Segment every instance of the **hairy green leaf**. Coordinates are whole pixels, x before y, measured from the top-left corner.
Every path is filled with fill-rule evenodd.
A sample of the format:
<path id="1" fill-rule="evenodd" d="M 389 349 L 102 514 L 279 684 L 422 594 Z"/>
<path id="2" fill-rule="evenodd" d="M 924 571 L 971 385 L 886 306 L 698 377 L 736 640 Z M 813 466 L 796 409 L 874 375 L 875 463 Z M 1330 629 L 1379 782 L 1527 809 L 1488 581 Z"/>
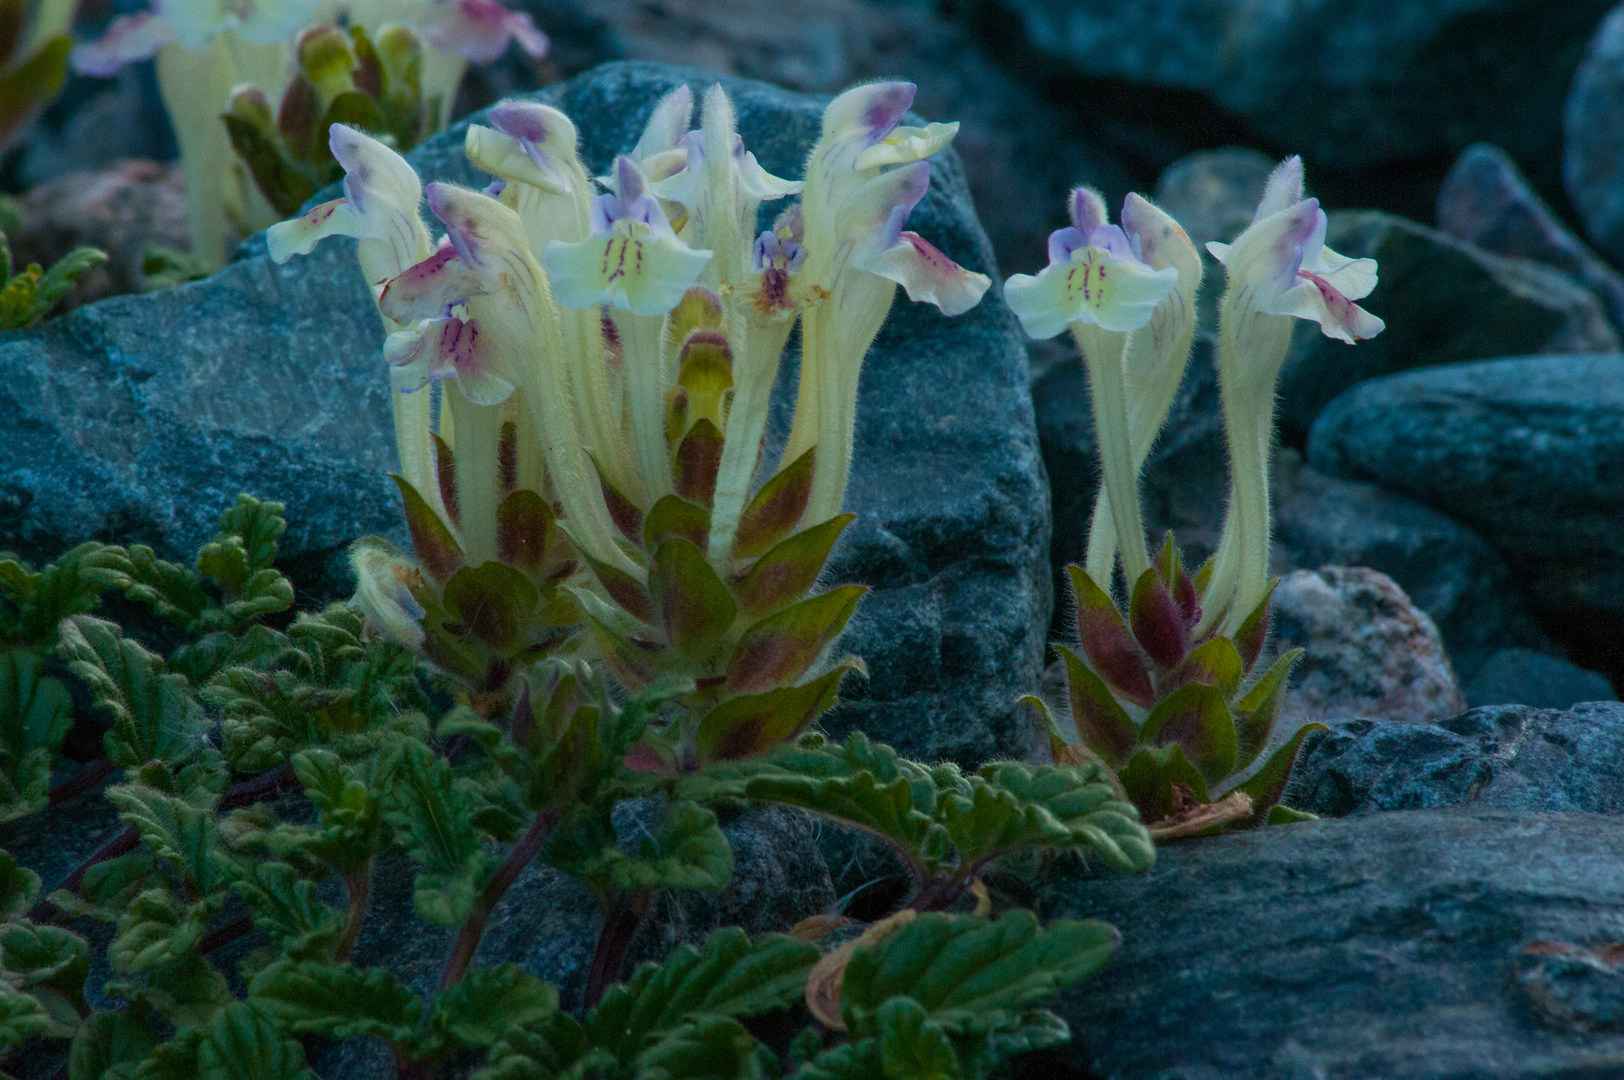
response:
<path id="1" fill-rule="evenodd" d="M 304 1067 L 304 1052 L 299 1042 L 286 1038 L 260 1011 L 246 1004 L 234 1001 L 218 1012 L 209 1025 L 207 1035 L 197 1052 L 198 1080 L 299 1080 L 312 1076 Z"/>
<path id="2" fill-rule="evenodd" d="M 112 716 L 112 727 L 103 738 L 108 757 L 127 770 L 157 759 L 174 766 L 191 756 L 201 744 L 205 722 L 200 706 L 183 676 L 165 673 L 163 661 L 133 641 L 125 640 L 115 624 L 78 614 L 62 622 L 60 651 L 71 662 L 72 670 L 89 685 L 98 706 Z"/>
<path id="3" fill-rule="evenodd" d="M 476 802 L 466 783 L 455 780 L 450 764 L 423 744 L 407 744 L 402 755 L 400 780 L 388 792 L 388 817 L 410 855 L 422 868 L 416 879 L 413 902 L 419 916 L 441 925 L 456 926 L 466 917 L 490 859 L 484 849 L 484 837 L 475 824 Z"/>
<path id="4" fill-rule="evenodd" d="M 950 794 L 943 799 L 941 817 L 968 872 L 995 858 L 1021 849 L 1080 848 L 1090 851 L 1116 870 L 1129 873 L 1144 869 L 1154 861 L 1154 847 L 1133 806 L 1119 801 L 1098 766 L 1058 767 L 1002 762 L 985 765 L 978 776 L 970 777 L 970 795 Z"/>
<path id="5" fill-rule="evenodd" d="M 68 1073 L 70 1080 L 132 1080 L 137 1067 L 156 1049 L 157 1040 L 145 1016 L 124 1012 L 94 1012 L 74 1037 L 70 1048 Z"/>
<path id="6" fill-rule="evenodd" d="M 71 722 L 71 699 L 64 685 L 43 675 L 39 658 L 29 649 L 15 648 L 0 651 L 0 823 L 40 811 L 47 807 L 51 772 L 60 756 L 62 743 Z"/>
<path id="7" fill-rule="evenodd" d="M 885 1076 L 915 1080 L 958 1080 L 961 1074 L 958 1058 L 946 1032 L 930 1019 L 924 1007 L 910 997 L 894 997 L 880 1005 L 875 1018 Z"/>
<path id="8" fill-rule="evenodd" d="M 0 982 L 0 1050 L 7 1049 L 20 1043 L 29 1037 L 43 1033 L 50 1025 L 50 1020 L 42 1006 L 34 997 L 19 990 L 6 983 Z"/>
<path id="9" fill-rule="evenodd" d="M 139 784 L 127 784 L 110 787 L 105 795 L 118 809 L 120 818 L 133 826 L 158 857 L 169 861 L 185 883 L 204 894 L 225 888 L 226 883 L 224 867 L 215 861 L 218 834 L 212 799 L 204 807 Z"/>
<path id="10" fill-rule="evenodd" d="M 557 1009 L 558 997 L 556 989 L 510 962 L 494 967 L 471 967 L 460 981 L 434 999 L 430 1023 L 433 1029 L 467 1046 L 491 1047 L 512 1028 L 531 1029 L 546 1021 Z"/>
<path id="11" fill-rule="evenodd" d="M 660 1077 L 672 1080 L 764 1080 L 778 1076 L 777 1057 L 736 1020 L 719 1016 L 698 1016 L 667 1032 L 638 1055 L 633 1066 L 637 1077 Z"/>
<path id="12" fill-rule="evenodd" d="M 256 974 L 249 984 L 249 1003 L 293 1034 L 314 1034 L 337 1038 L 374 1036 L 396 1044 L 410 1043 L 416 1036 L 423 1003 L 390 972 L 382 968 L 358 969 L 350 964 L 297 963 L 281 959 Z"/>
<path id="13" fill-rule="evenodd" d="M 18 864 L 13 856 L 0 850 L 0 919 L 11 919 L 20 916 L 34 905 L 41 888 L 41 879 L 37 873 Z"/>
<path id="14" fill-rule="evenodd" d="M 693 802 L 683 801 L 672 804 L 658 828 L 640 841 L 635 856 L 610 845 L 582 873 L 587 879 L 611 882 L 618 889 L 632 893 L 664 888 L 687 888 L 716 893 L 726 886 L 733 869 L 732 852 L 713 812 Z"/>

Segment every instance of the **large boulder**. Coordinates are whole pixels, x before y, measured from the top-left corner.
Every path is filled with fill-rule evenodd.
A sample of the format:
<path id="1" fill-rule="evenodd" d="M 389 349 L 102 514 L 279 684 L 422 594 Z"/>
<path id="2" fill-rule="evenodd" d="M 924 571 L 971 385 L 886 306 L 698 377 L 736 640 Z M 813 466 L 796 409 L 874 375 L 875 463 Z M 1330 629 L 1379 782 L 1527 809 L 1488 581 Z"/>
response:
<path id="1" fill-rule="evenodd" d="M 1089 77 L 1198 92 L 1224 110 L 1242 116 L 1263 139 L 1332 165 L 1363 166 L 1453 152 L 1478 139 L 1495 137 L 1520 157 L 1556 152 L 1560 105 L 1591 30 L 1614 0 L 1569 0 L 1558 5 L 1532 0 L 1160 0 L 997 0 L 1023 29 L 1030 45 Z"/>
<path id="2" fill-rule="evenodd" d="M 1601 352 L 1618 350 L 1619 340 L 1599 299 L 1569 275 L 1550 266 L 1492 254 L 1434 229 L 1379 211 L 1332 212 L 1325 243 L 1344 256 L 1376 258 L 1381 282 L 1363 305 L 1386 321 L 1386 329 L 1376 337 L 1353 346 L 1324 336 L 1314 323 L 1299 320 L 1280 380 L 1282 437 L 1299 446 L 1317 414 L 1339 394 L 1361 382 L 1400 371 L 1468 360 L 1551 352 Z"/>
<path id="3" fill-rule="evenodd" d="M 367 531 L 400 535 L 400 515 L 387 473 L 395 467 L 379 322 L 349 244 L 328 240 L 312 255 L 278 266 L 253 253 L 206 281 L 147 296 L 104 300 L 34 331 L 0 337 L 0 515 L 0 545 L 38 560 L 83 539 L 150 543 L 168 557 L 186 557 L 211 532 L 218 513 L 241 489 L 288 503 L 287 561 L 302 587 L 330 595 L 342 592 L 342 554 L 348 542 Z M 917 757 L 972 760 L 1024 752 L 1031 732 L 1010 706 L 1037 681 L 1050 607 L 1047 495 L 1028 393 L 1025 354 L 1015 321 L 996 290 L 967 315 L 949 321 L 930 307 L 899 300 L 864 369 L 849 506 L 860 515 L 830 568 L 830 580 L 859 581 L 875 588 L 851 623 L 844 646 L 868 659 L 871 676 L 830 724 L 841 731 L 859 727 Z M 540 95 L 579 119 L 586 162 L 599 171 L 635 140 L 658 95 L 685 79 L 701 90 L 715 78 L 701 71 L 633 63 L 606 65 Z M 737 79 L 723 79 L 738 107 L 742 135 L 769 171 L 797 176 L 817 131 L 824 100 Z M 958 158 L 948 154 L 933 162 L 934 180 L 911 225 L 963 265 L 998 275 L 971 205 Z M 463 124 L 415 150 L 413 160 L 425 178 L 484 184 L 461 152 Z M 779 385 L 786 394 L 794 384 L 792 361 Z"/>
<path id="4" fill-rule="evenodd" d="M 1597 30 L 1582 64 L 1575 73 L 1564 111 L 1563 176 L 1567 190 L 1591 240 L 1615 262 L 1624 261 L 1624 4 L 1614 9 Z"/>
<path id="5" fill-rule="evenodd" d="M 1624 355 L 1604 354 L 1507 359 L 1418 370 L 1364 383 L 1332 403 L 1314 424 L 1308 446 L 1308 463 L 1321 472 L 1372 483 L 1408 496 L 1466 524 L 1501 551 L 1536 610 L 1551 617 L 1600 616 L 1615 625 L 1624 615 L 1624 536 L 1618 525 L 1624 514 Z"/>
<path id="6" fill-rule="evenodd" d="M 1133 878 L 1089 878 L 1079 871 L 1056 867 L 1040 885 L 1038 906 L 1045 916 L 1102 918 L 1122 930 L 1122 945 L 1105 971 L 1067 992 L 1061 1008 L 1075 1037 L 1059 1054 L 1082 1073 L 1121 1080 L 1309 1080 L 1319 1078 L 1523 1080 L 1617 1075 L 1624 1048 L 1616 1005 L 1598 1031 L 1585 1034 L 1583 999 L 1592 991 L 1617 993 L 1617 969 L 1602 965 L 1566 983 L 1536 965 L 1539 952 L 1570 943 L 1593 946 L 1617 941 L 1624 918 L 1624 820 L 1612 815 L 1509 812 L 1472 807 L 1323 820 L 1163 846 L 1153 869 Z"/>

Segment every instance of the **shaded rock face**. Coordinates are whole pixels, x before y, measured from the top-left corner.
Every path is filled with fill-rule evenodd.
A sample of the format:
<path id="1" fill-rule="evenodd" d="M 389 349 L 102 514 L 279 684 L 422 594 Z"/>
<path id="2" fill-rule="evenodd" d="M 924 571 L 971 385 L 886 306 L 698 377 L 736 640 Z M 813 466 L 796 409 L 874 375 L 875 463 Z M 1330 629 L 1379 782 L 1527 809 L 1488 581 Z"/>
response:
<path id="1" fill-rule="evenodd" d="M 1277 163 L 1259 151 L 1234 147 L 1198 152 L 1177 161 L 1160 175 L 1155 191 L 1154 202 L 1179 222 L 1197 248 L 1205 254 L 1208 241 L 1230 242 L 1251 223 L 1270 176 Z M 1212 274 L 1216 259 L 1206 263 L 1205 273 Z M 1213 289 L 1221 290 L 1221 265 Z"/>
<path id="2" fill-rule="evenodd" d="M 1325 566 L 1315 571 L 1299 570 L 1282 577 L 1275 591 L 1272 628 L 1281 651 L 1298 646 L 1305 650 L 1282 708 L 1283 730 L 1294 730 L 1304 722 L 1354 716 L 1407 721 L 1438 721 L 1459 713 L 1465 704 L 1436 626 L 1389 577 L 1364 567 Z"/>
<path id="3" fill-rule="evenodd" d="M 1354 166 L 1454 152 L 1475 139 L 1512 137 L 1511 151 L 1519 155 L 1555 152 L 1559 110 L 1586 39 L 1613 0 L 1575 0 L 1555 6 L 1526 0 L 1317 0 L 1303 3 L 1251 0 L 999 0 L 1001 7 L 1018 20 L 1033 47 L 1092 77 L 1196 91 L 1248 121 L 1259 136 L 1331 165 Z"/>
<path id="4" fill-rule="evenodd" d="M 1309 440 L 1308 462 L 1324 473 L 1376 483 L 1417 500 L 1470 526 L 1504 554 L 1539 613 L 1555 617 L 1588 612 L 1607 619 L 1624 618 L 1624 573 L 1619 558 L 1624 541 L 1617 524 L 1624 518 L 1624 356 L 1594 355 L 1511 359 L 1427 369 L 1364 383 L 1337 400 L 1316 421 Z"/>
<path id="5" fill-rule="evenodd" d="M 1277 477 L 1284 474 L 1275 508 L 1276 573 L 1330 565 L 1369 567 L 1391 578 L 1436 625 L 1457 675 L 1468 681 L 1493 653 L 1514 646 L 1540 653 L 1556 650 L 1522 599 L 1506 563 L 1490 544 L 1461 524 L 1413 500 L 1370 484 L 1339 479 L 1306 467 L 1293 470 L 1277 469 Z M 1282 458 L 1294 453 L 1283 449 Z"/>
<path id="6" fill-rule="evenodd" d="M 1375 338 L 1353 346 L 1325 337 L 1315 324 L 1300 320 L 1279 382 L 1281 439 L 1300 446 L 1313 420 L 1337 395 L 1362 382 L 1401 371 L 1470 360 L 1551 352 L 1609 352 L 1620 347 L 1605 310 L 1593 294 L 1560 270 L 1522 260 L 1501 257 L 1410 221 L 1375 211 L 1332 212 L 1326 244 L 1345 256 L 1376 258 L 1381 281 L 1363 306 L 1386 321 L 1386 329 Z"/>
<path id="7" fill-rule="evenodd" d="M 1624 751 L 1624 704 L 1604 701 L 1577 705 L 1562 712 L 1510 705 L 1479 708 L 1436 724 L 1396 724 L 1365 718 L 1330 721 L 1331 732 L 1310 736 L 1297 761 L 1286 801 L 1293 806 L 1326 816 L 1466 805 L 1507 811 L 1624 814 L 1624 778 L 1617 766 Z"/>
<path id="8" fill-rule="evenodd" d="M 290 528 L 282 547 L 299 585 L 323 597 L 345 592 L 342 552 L 359 534 L 403 532 L 388 472 L 395 467 L 378 319 L 348 243 L 331 241 L 279 268 L 256 253 L 248 256 L 206 282 L 95 304 L 35 331 L 0 338 L 0 429 L 15 433 L 0 446 L 0 545 L 39 560 L 83 539 L 149 543 L 170 557 L 190 556 L 240 490 L 287 502 Z M 844 647 L 867 658 L 873 678 L 850 686 L 852 700 L 830 723 L 842 731 L 858 726 L 917 758 L 974 760 L 1023 752 L 1030 728 L 1010 704 L 1036 682 L 1050 608 L 1047 504 L 1018 329 L 996 290 L 970 314 L 948 321 L 932 308 L 899 300 L 864 369 L 849 506 L 860 515 L 831 566 L 829 580 L 862 582 L 875 588 L 850 625 Z M 714 76 L 649 64 L 608 65 L 542 95 L 581 121 L 584 159 L 599 172 L 636 139 L 658 96 L 685 78 L 702 91 Z M 824 101 L 738 80 L 724 80 L 739 109 L 741 132 L 766 169 L 797 176 L 818 128 Z M 965 266 L 998 275 L 971 206 L 956 157 L 934 161 L 933 184 L 909 224 Z M 425 178 L 485 184 L 463 157 L 461 125 L 417 149 L 412 158 Z M 782 375 L 776 438 L 784 436 L 796 368 L 791 361 Z"/>
<path id="9" fill-rule="evenodd" d="M 1495 254 L 1536 261 L 1559 268 L 1596 294 L 1607 311 L 1615 330 L 1624 327 L 1624 275 L 1620 275 L 1566 228 L 1531 187 L 1509 156 L 1493 145 L 1476 144 L 1466 149 L 1447 175 L 1438 194 L 1437 215 L 1439 229 Z"/>
<path id="10" fill-rule="evenodd" d="M 1121 929 L 1124 943 L 1105 970 L 1067 993 L 1060 1011 L 1073 1027 L 1074 1041 L 1059 1052 L 1066 1065 L 1122 1080 L 1251 1080 L 1593 1077 L 1614 1076 L 1624 1053 L 1624 1034 L 1576 1034 L 1569 1021 L 1550 1022 L 1511 977 L 1525 968 L 1521 950 L 1534 942 L 1610 943 L 1624 938 L 1624 819 L 1586 814 L 1525 814 L 1471 807 L 1319 821 L 1164 846 L 1153 869 L 1135 878 L 1092 878 L 1058 867 L 1042 883 L 1038 907 L 1044 916 L 1102 918 Z"/>
<path id="11" fill-rule="evenodd" d="M 1464 687 L 1468 704 L 1472 707 L 1506 704 L 1522 704 L 1549 709 L 1564 709 L 1577 703 L 1611 700 L 1617 696 L 1607 676 L 1580 668 L 1560 657 L 1522 648 L 1505 648 L 1495 652 L 1485 660 Z"/>
<path id="12" fill-rule="evenodd" d="M 1591 240 L 1615 262 L 1624 260 L 1624 8 L 1617 8 L 1600 24 L 1574 77 L 1563 115 L 1563 175 L 1565 186 Z"/>

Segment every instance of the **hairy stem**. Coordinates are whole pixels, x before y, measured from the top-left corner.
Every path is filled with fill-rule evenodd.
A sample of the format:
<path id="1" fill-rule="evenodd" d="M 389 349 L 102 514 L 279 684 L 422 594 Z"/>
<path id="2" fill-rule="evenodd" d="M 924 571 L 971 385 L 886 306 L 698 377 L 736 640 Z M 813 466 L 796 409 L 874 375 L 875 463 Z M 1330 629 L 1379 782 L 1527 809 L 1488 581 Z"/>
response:
<path id="1" fill-rule="evenodd" d="M 652 896 L 650 890 L 633 894 L 618 894 L 609 905 L 605 915 L 605 921 L 595 951 L 583 1002 L 585 1008 L 596 1007 L 606 990 L 616 980 L 630 944 L 648 909 Z"/>
<path id="2" fill-rule="evenodd" d="M 49 805 L 55 806 L 67 801 L 93 788 L 117 771 L 118 767 L 109 759 L 103 758 L 84 767 L 69 780 L 51 789 L 48 795 Z"/>
<path id="3" fill-rule="evenodd" d="M 372 878 L 375 861 L 374 857 L 366 860 L 362 867 L 344 877 L 348 895 L 346 923 L 334 948 L 335 962 L 347 961 L 358 937 L 372 893 Z"/>
<path id="4" fill-rule="evenodd" d="M 443 968 L 440 984 L 442 990 L 448 989 L 460 980 L 474 957 L 490 914 L 521 872 L 537 854 L 556 823 L 556 815 L 550 812 L 537 813 L 530 827 L 486 884 L 463 923 Z"/>

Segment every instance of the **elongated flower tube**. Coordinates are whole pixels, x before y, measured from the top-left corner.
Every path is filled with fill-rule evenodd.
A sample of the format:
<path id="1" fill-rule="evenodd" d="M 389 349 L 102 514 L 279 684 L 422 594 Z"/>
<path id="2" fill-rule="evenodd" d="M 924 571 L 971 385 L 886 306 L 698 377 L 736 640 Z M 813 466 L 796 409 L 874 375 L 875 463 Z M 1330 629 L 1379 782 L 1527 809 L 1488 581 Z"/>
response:
<path id="1" fill-rule="evenodd" d="M 1273 433 L 1276 382 L 1288 349 L 1295 318 L 1315 321 L 1326 336 L 1350 343 L 1373 337 L 1384 329 L 1383 321 L 1357 305 L 1377 284 L 1377 263 L 1372 259 L 1349 259 L 1324 246 L 1328 219 L 1316 199 L 1305 198 L 1301 158 L 1291 157 L 1274 170 L 1251 225 L 1230 245 L 1211 243 L 1208 248 L 1225 266 L 1229 285 L 1220 311 L 1219 378 L 1231 463 L 1232 486 L 1224 533 L 1205 600 L 1204 626 L 1223 615 L 1226 628 L 1237 627 L 1264 597 L 1267 587 L 1271 524 L 1268 465 Z"/>
<path id="2" fill-rule="evenodd" d="M 949 146 L 959 125 L 934 123 L 921 127 L 899 126 L 916 93 L 913 83 L 885 82 L 860 86 L 838 96 L 824 112 L 821 137 L 808 162 L 801 205 L 802 239 L 806 254 L 799 287 L 820 299 L 805 309 L 802 318 L 802 364 L 798 408 L 784 457 L 789 461 L 816 447 L 817 461 L 808 515 L 812 521 L 839 512 L 850 470 L 858 383 L 862 362 L 891 305 L 898 283 L 915 300 L 932 303 L 949 316 L 963 313 L 977 304 L 991 283 L 985 275 L 966 270 L 903 225 L 929 186 L 930 167 L 924 160 Z"/>
<path id="3" fill-rule="evenodd" d="M 1082 351 L 1088 375 L 1106 491 L 1124 571 L 1131 587 L 1149 567 L 1138 494 L 1138 459 L 1129 418 L 1127 360 L 1131 335 L 1148 326 L 1156 310 L 1173 292 L 1181 274 L 1175 259 L 1158 269 L 1142 259 L 1143 237 L 1138 232 L 1132 238 L 1120 227 L 1108 223 L 1103 199 L 1089 188 L 1075 190 L 1069 204 L 1073 225 L 1050 234 L 1050 263 L 1038 276 L 1013 275 L 1006 284 L 1006 298 L 1028 334 L 1041 340 L 1069 328 Z M 1102 570 L 1102 587 L 1110 588 L 1109 555 Z M 1149 216 L 1136 204 L 1134 217 Z"/>

